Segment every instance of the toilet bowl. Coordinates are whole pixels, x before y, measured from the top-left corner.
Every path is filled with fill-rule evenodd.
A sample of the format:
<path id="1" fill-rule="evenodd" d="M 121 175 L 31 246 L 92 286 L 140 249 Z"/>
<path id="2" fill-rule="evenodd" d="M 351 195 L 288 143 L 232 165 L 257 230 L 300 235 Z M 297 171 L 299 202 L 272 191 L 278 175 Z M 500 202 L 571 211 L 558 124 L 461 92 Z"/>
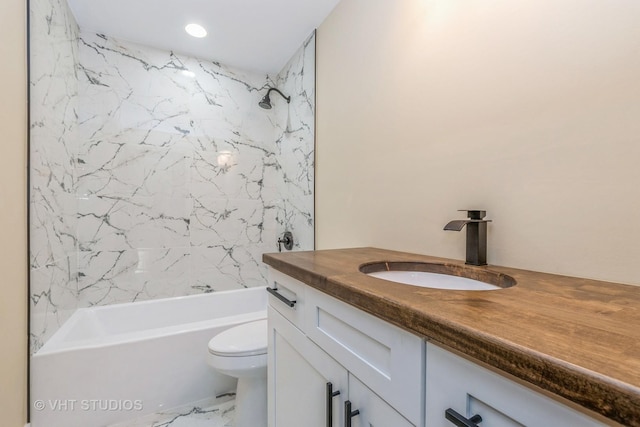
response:
<path id="1" fill-rule="evenodd" d="M 267 427 L 267 320 L 265 319 L 233 327 L 222 332 L 211 339 L 208 345 L 208 363 L 219 372 L 234 377 L 238 378 L 234 427 Z"/>

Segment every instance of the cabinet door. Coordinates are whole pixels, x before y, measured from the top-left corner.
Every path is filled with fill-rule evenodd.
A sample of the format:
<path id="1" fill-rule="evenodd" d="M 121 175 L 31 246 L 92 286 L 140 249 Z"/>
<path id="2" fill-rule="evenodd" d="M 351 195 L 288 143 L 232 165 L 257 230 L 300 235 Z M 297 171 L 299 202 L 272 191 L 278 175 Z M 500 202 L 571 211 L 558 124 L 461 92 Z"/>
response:
<path id="1" fill-rule="evenodd" d="M 349 374 L 349 401 L 351 404 L 351 413 L 358 412 L 357 415 L 351 416 L 351 427 L 411 427 L 415 426 L 403 417 L 386 402 L 374 393 L 354 376 Z M 345 417 L 348 417 L 348 410 L 345 406 Z"/>
<path id="2" fill-rule="evenodd" d="M 304 329 L 308 337 L 326 351 L 339 363 L 361 380 L 379 396 L 391 405 L 406 418 L 416 425 L 421 425 L 424 411 L 424 341 L 419 337 L 314 289 L 308 288 L 306 292 L 307 301 L 305 314 L 306 318 Z"/>
<path id="3" fill-rule="evenodd" d="M 454 427 L 454 423 L 446 419 L 445 412 L 449 409 L 468 419 L 478 414 L 483 419 L 479 426 L 503 427 L 538 426 L 603 426 L 598 421 L 563 404 L 487 369 L 428 342 L 427 346 L 426 389 L 426 427 Z"/>
<path id="4" fill-rule="evenodd" d="M 348 392 L 348 376 L 345 369 L 312 342 L 299 330 L 270 306 L 268 312 L 269 325 L 268 402 L 270 427 L 343 427 L 343 404 Z M 332 386 L 332 394 L 328 386 L 329 382 Z M 330 413 L 330 422 L 327 421 Z M 332 396 L 334 392 L 339 394 Z"/>

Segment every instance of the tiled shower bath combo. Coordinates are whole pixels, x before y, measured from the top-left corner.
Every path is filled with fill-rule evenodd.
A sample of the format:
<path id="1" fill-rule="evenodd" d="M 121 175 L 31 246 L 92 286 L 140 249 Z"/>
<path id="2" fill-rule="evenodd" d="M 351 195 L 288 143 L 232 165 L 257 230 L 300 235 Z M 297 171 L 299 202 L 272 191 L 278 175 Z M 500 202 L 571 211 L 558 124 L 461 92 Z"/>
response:
<path id="1" fill-rule="evenodd" d="M 277 75 L 265 75 L 83 31 L 78 25 L 64 0 L 30 0 L 30 67 L 31 139 L 30 188 L 31 240 L 30 245 L 31 355 L 36 354 L 77 309 L 255 287 L 266 286 L 266 270 L 261 261 L 261 253 L 277 251 L 277 240 L 285 230 L 294 233 L 294 249 L 313 249 L 315 61 L 315 35 L 311 36 Z M 257 104 L 271 86 L 291 96 L 290 104 L 274 96 L 272 110 L 262 110 Z M 38 377 L 32 377 L 32 388 L 38 387 Z"/>

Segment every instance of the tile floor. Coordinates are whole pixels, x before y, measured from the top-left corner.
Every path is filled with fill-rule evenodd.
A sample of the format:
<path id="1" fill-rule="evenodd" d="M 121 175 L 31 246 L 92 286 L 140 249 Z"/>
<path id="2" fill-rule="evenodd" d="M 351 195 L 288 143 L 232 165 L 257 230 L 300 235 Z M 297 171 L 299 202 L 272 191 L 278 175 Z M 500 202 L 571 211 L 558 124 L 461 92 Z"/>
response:
<path id="1" fill-rule="evenodd" d="M 112 425 L 108 427 L 234 427 L 232 422 L 235 408 L 235 401 L 232 396 L 224 398 L 211 399 L 190 404 L 182 407 L 170 409 L 136 419 Z"/>

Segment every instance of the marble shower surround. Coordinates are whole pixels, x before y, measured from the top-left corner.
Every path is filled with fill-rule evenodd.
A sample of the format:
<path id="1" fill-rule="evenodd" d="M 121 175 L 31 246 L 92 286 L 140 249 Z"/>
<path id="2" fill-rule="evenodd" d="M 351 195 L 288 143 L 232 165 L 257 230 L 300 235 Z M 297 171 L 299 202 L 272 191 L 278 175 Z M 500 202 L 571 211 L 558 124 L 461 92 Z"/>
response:
<path id="1" fill-rule="evenodd" d="M 52 218 L 57 215 L 59 226 L 66 231 L 55 234 L 69 237 L 59 263 L 44 264 L 49 270 L 36 271 L 49 288 L 43 291 L 32 282 L 32 317 L 43 315 L 42 327 L 32 329 L 33 351 L 40 347 L 76 308 L 262 285 L 266 283 L 266 270 L 261 261 L 261 253 L 275 251 L 277 235 L 287 229 L 294 231 L 297 249 L 313 249 L 313 176 L 314 36 L 304 44 L 279 75 L 271 77 L 229 68 L 223 65 L 116 40 L 103 35 L 79 32 L 69 12 L 56 17 L 73 29 L 55 42 L 71 51 L 64 75 L 73 91 L 71 114 L 66 115 L 69 142 L 62 150 L 43 139 L 32 138 L 32 153 L 45 151 L 47 159 L 62 158 L 51 169 L 67 178 L 64 209 L 52 208 Z M 45 220 L 32 224 L 32 269 L 38 265 L 33 259 L 49 258 L 39 247 L 47 247 L 49 238 L 43 226 L 57 222 Z M 292 104 L 273 98 L 274 110 L 263 110 L 256 104 L 268 87 L 277 84 L 292 97 Z M 67 5 L 33 0 L 32 17 L 48 23 L 46 11 L 58 11 Z M 34 99 L 45 116 L 53 108 L 42 95 Z M 43 306 L 41 294 L 52 295 L 59 293 L 65 296 Z M 59 73 L 50 57 L 37 67 Z M 50 34 L 40 28 L 38 46 L 48 43 Z M 42 209 L 34 191 L 31 212 Z M 53 319 L 50 313 L 69 313 Z M 43 134 L 50 130 L 50 126 L 43 126 Z"/>
<path id="2" fill-rule="evenodd" d="M 274 148 L 274 128 L 268 115 L 257 106 L 257 100 L 271 82 L 267 77 L 230 69 L 220 65 L 116 40 L 100 35 L 82 33 L 79 42 L 81 77 L 80 81 L 79 150 L 77 158 L 78 182 L 78 201 L 79 297 L 82 304 L 90 305 L 185 295 L 202 292 L 261 285 L 266 276 L 258 254 L 273 250 L 276 238 L 277 176 Z"/>
<path id="3" fill-rule="evenodd" d="M 30 303 L 31 307 L 30 338 L 32 351 L 37 350 L 70 315 L 78 307 L 77 292 L 77 270 L 76 241 L 77 207 L 74 159 L 77 148 L 78 77 L 77 73 L 78 53 L 77 41 L 79 30 L 65 0 L 30 0 L 30 7 L 30 173 Z"/>
<path id="4" fill-rule="evenodd" d="M 281 203 L 277 212 L 277 222 L 280 230 L 289 230 L 293 232 L 296 242 L 295 249 L 302 250 L 315 248 L 314 232 L 315 130 L 314 124 L 315 110 L 315 35 L 312 35 L 281 71 L 276 78 L 276 85 L 286 94 L 291 96 L 291 103 L 285 111 L 281 108 L 277 109 L 273 124 L 276 128 L 275 153 L 278 175 L 278 199 Z"/>

